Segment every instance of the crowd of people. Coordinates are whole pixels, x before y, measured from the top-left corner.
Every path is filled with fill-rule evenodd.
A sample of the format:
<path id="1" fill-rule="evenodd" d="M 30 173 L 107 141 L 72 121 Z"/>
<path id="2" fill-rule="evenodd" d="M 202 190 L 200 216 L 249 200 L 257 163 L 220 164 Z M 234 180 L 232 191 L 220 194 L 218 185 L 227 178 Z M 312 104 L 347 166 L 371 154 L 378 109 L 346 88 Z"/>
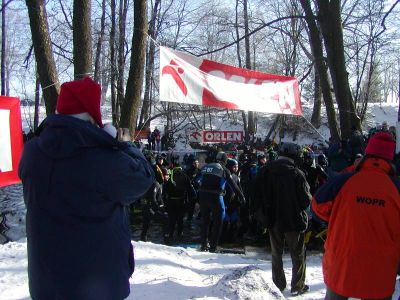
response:
<path id="1" fill-rule="evenodd" d="M 291 294 L 295 296 L 306 292 L 310 289 L 306 282 L 306 244 L 311 228 L 324 228 L 325 236 L 323 266 L 324 280 L 327 286 L 326 299 L 333 300 L 351 297 L 366 299 L 391 299 L 400 263 L 400 183 L 396 174 L 395 135 L 384 123 L 366 137 L 354 128 L 349 140 L 333 143 L 324 149 L 313 146 L 302 146 L 289 142 L 273 144 L 261 154 L 249 147 L 228 153 L 213 148 L 202 167 L 196 155 L 189 155 L 184 160 L 176 156 L 166 157 L 148 150 L 144 155 L 134 145 L 128 129 L 103 125 L 100 109 L 101 86 L 89 78 L 62 84 L 57 103 L 57 114 L 49 115 L 41 124 L 33 137 L 25 145 L 19 168 L 27 211 L 27 235 L 29 288 L 32 299 L 73 299 L 96 300 L 125 299 L 130 293 L 129 280 L 135 268 L 128 216 L 128 207 L 143 198 L 143 219 L 141 239 L 147 240 L 152 219 L 159 215 L 164 223 L 162 235 L 166 244 L 173 244 L 182 237 L 184 220 L 200 219 L 201 251 L 218 252 L 220 240 L 245 241 L 247 237 L 260 233 L 263 239 L 268 233 L 272 257 L 272 280 L 282 292 L 287 286 L 282 258 L 286 244 L 292 261 Z"/>
<path id="2" fill-rule="evenodd" d="M 146 241 L 150 220 L 156 215 L 161 216 L 166 224 L 163 231 L 165 243 L 171 245 L 182 240 L 184 220 L 189 224 L 193 219 L 196 206 L 201 224 L 200 232 L 201 242 L 200 251 L 218 252 L 218 244 L 226 242 L 244 244 L 252 239 L 265 239 L 268 234 L 272 257 L 273 281 L 282 290 L 286 288 L 285 274 L 281 263 L 285 244 L 290 252 L 293 264 L 291 291 L 293 295 L 307 292 L 309 288 L 305 283 L 305 249 L 320 246 L 333 235 L 328 225 L 338 223 L 330 221 L 330 213 L 326 212 L 333 207 L 334 197 L 350 178 L 358 178 L 373 167 L 372 174 L 377 171 L 387 172 L 385 162 L 393 166 L 387 178 L 395 174 L 395 135 L 384 124 L 366 136 L 354 129 L 349 140 L 338 143 L 330 143 L 328 147 L 323 148 L 310 145 L 300 146 L 293 143 L 272 144 L 263 154 L 250 147 L 244 147 L 244 151 L 233 151 L 226 153 L 220 149 L 211 148 L 204 165 L 200 167 L 199 161 L 195 155 L 187 155 L 182 159 L 174 155 L 168 162 L 167 156 L 158 154 L 154 157 L 148 152 L 146 157 L 153 166 L 156 176 L 154 184 L 157 188 L 151 188 L 145 197 L 144 219 L 141 240 Z M 362 196 L 365 202 L 384 201 L 395 206 L 395 214 L 400 212 L 399 208 L 397 186 L 390 181 L 385 182 L 387 188 L 394 196 L 387 196 L 389 200 L 384 200 L 379 185 L 370 179 L 373 191 Z M 329 291 L 331 300 L 344 295 L 367 295 L 354 288 L 347 291 L 333 284 Z M 330 198 L 325 195 L 328 186 L 336 192 Z M 392 226 L 390 234 L 396 233 L 396 221 L 390 220 Z M 395 260 L 393 256 L 393 266 L 397 269 Z M 338 178 L 346 178 L 338 183 Z M 399 246 L 397 241 L 392 246 Z M 360 187 L 355 184 L 354 190 Z M 314 210 L 310 209 L 313 202 Z"/>

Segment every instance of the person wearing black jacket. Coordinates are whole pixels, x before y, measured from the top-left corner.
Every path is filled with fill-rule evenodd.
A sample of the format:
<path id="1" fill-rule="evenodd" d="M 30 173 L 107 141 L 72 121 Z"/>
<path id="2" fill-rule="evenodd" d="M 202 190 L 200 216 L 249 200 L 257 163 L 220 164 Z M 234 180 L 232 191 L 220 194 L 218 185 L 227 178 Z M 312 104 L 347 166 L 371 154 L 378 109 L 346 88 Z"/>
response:
<path id="1" fill-rule="evenodd" d="M 142 209 L 143 217 L 142 229 L 141 234 L 140 241 L 147 241 L 147 233 L 149 229 L 152 218 L 157 214 L 163 215 L 163 206 L 164 208 L 162 193 L 162 185 L 156 180 L 154 180 L 153 184 L 146 193 L 144 197 L 144 205 Z"/>
<path id="2" fill-rule="evenodd" d="M 307 152 L 303 152 L 303 163 L 301 167 L 302 170 L 305 174 L 308 183 L 310 187 L 310 191 L 311 195 L 315 195 L 314 194 L 322 184 L 326 181 L 328 177 L 326 172 L 324 171 L 322 167 L 317 164 L 314 163 L 314 160 L 311 153 Z"/>
<path id="3" fill-rule="evenodd" d="M 300 158 L 300 147 L 293 143 L 283 143 L 280 148 L 278 160 L 272 162 L 260 170 L 256 180 L 256 199 L 259 218 L 269 230 L 272 256 L 272 271 L 273 281 L 278 288 L 282 291 L 286 288 L 286 281 L 282 259 L 285 240 L 288 245 L 292 261 L 292 271 L 291 292 L 293 296 L 307 292 L 309 288 L 305 283 L 306 266 L 305 261 L 305 254 L 304 233 L 308 225 L 308 216 L 306 212 L 310 205 L 311 199 L 310 189 L 304 174 L 297 166 L 295 162 Z"/>
<path id="4" fill-rule="evenodd" d="M 229 242 L 233 242 L 236 238 L 238 233 L 237 231 L 239 218 L 242 208 L 240 204 L 239 195 L 235 193 L 234 188 L 227 182 L 226 194 L 224 196 L 225 212 L 225 216 L 222 229 L 221 240 Z M 240 180 L 237 174 L 238 170 L 238 164 L 237 160 L 233 159 L 228 159 L 226 166 L 231 173 L 232 179 L 241 191 L 242 191 Z"/>
<path id="5" fill-rule="evenodd" d="M 179 165 L 179 164 L 176 160 L 175 166 L 171 171 L 170 177 L 168 181 L 164 184 L 165 192 L 165 204 L 167 209 L 168 215 L 168 243 L 172 242 L 175 230 L 175 227 L 177 227 L 177 235 L 178 239 L 181 239 L 183 231 L 183 220 L 189 198 L 195 197 L 195 192 L 189 178 Z"/>
<path id="6" fill-rule="evenodd" d="M 134 271 L 134 256 L 129 226 L 128 207 L 142 197 L 152 184 L 154 177 L 152 169 L 141 152 L 132 145 L 129 130 L 125 128 L 118 128 L 118 139 L 104 130 L 100 112 L 101 86 L 90 78 L 86 78 L 62 84 L 57 101 L 57 114 L 51 114 L 42 122 L 32 139 L 26 143 L 19 166 L 19 175 L 23 183 L 24 198 L 27 210 L 26 221 L 29 289 L 32 299 L 117 300 L 126 299 L 130 293 L 129 279 Z"/>
<path id="7" fill-rule="evenodd" d="M 199 160 L 192 155 L 188 157 L 188 162 L 189 166 L 186 171 L 185 171 L 189 178 L 194 189 L 195 189 L 197 195 L 198 188 L 198 184 L 197 180 L 200 175 L 200 171 L 199 164 Z M 187 213 L 187 221 L 190 222 L 192 221 L 195 208 L 195 206 L 198 201 L 197 197 L 193 197 L 189 203 L 188 202 Z"/>
<path id="8" fill-rule="evenodd" d="M 227 162 L 227 155 L 223 152 L 219 152 L 216 156 L 216 163 L 209 163 L 204 166 L 201 171 L 201 175 L 199 179 L 199 198 L 200 210 L 202 218 L 201 239 L 201 250 L 206 251 L 215 252 L 218 244 L 222 228 L 223 221 L 225 216 L 224 196 L 227 182 L 232 187 L 242 205 L 245 203 L 245 198 L 242 192 L 232 178 L 230 171 L 225 166 Z M 213 221 L 210 238 L 209 235 L 209 228 L 211 221 L 211 216 Z"/>

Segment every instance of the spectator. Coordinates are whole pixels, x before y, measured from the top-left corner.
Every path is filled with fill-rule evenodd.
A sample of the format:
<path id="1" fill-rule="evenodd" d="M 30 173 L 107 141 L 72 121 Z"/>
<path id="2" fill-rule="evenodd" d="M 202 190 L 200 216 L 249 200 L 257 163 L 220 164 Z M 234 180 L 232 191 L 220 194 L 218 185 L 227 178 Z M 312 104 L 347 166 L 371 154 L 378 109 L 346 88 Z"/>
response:
<path id="1" fill-rule="evenodd" d="M 364 158 L 357 166 L 358 172 L 340 174 L 332 178 L 318 190 L 312 203 L 313 210 L 317 217 L 329 223 L 323 261 L 324 280 L 327 287 L 326 299 L 345 299 L 349 297 L 365 299 L 390 299 L 394 291 L 396 276 L 400 262 L 400 198 L 399 193 L 400 181 L 396 178 L 392 163 L 395 144 L 390 134 L 386 132 L 377 132 L 370 139 L 367 145 Z"/>
<path id="2" fill-rule="evenodd" d="M 329 171 L 328 175 L 331 175 L 341 171 L 349 165 L 349 161 L 351 158 L 351 156 L 348 150 L 347 144 L 345 140 L 343 140 L 339 143 L 332 143 L 328 149 L 328 151 Z"/>
<path id="3" fill-rule="evenodd" d="M 364 137 L 362 133 L 359 130 L 358 131 L 354 125 L 352 128 L 352 132 L 349 141 L 350 152 L 353 160 L 355 159 L 356 154 L 360 153 L 364 153 L 364 147 L 365 149 L 364 141 Z"/>
<path id="4" fill-rule="evenodd" d="M 57 103 L 57 114 L 49 115 L 39 127 L 35 137 L 26 143 L 20 163 L 19 174 L 22 180 L 27 213 L 28 274 L 30 294 L 33 299 L 74 299 L 97 300 L 125 299 L 130 293 L 129 278 L 134 270 L 133 250 L 128 224 L 127 206 L 141 197 L 152 184 L 154 177 L 151 168 L 141 153 L 126 140 L 130 140 L 128 130 L 120 129 L 118 133 L 119 141 L 104 131 L 100 111 L 101 90 L 99 85 L 88 77 L 82 80 L 64 83 L 61 88 Z"/>
<path id="5" fill-rule="evenodd" d="M 225 152 L 219 152 L 216 156 L 216 163 L 209 163 L 204 166 L 201 171 L 201 176 L 199 179 L 199 198 L 200 210 L 202 218 L 201 239 L 201 250 L 204 251 L 216 252 L 225 215 L 225 208 L 223 196 L 225 192 L 227 181 L 237 195 L 242 205 L 245 201 L 243 194 L 232 178 L 230 171 L 225 167 L 228 158 Z M 213 217 L 213 222 L 211 230 L 210 241 L 209 238 L 209 229 L 211 221 L 211 214 Z"/>
<path id="6" fill-rule="evenodd" d="M 343 170 L 342 169 L 342 173 L 348 172 L 352 172 L 356 170 L 357 167 L 361 160 L 362 160 L 363 156 L 362 154 L 358 153 L 357 155 L 356 153 L 355 159 L 352 165 L 351 165 L 347 167 Z"/>
<path id="7" fill-rule="evenodd" d="M 160 215 L 163 219 L 164 215 L 164 206 L 162 194 L 162 185 L 156 180 L 154 180 L 152 186 L 148 190 L 144 196 L 144 204 L 142 208 L 142 213 L 143 219 L 142 224 L 142 228 L 140 240 L 147 242 L 147 234 L 150 227 L 151 220 L 157 215 Z M 164 177 L 169 176 L 167 171 L 164 167 L 162 170 Z M 164 225 L 164 238 L 166 235 L 166 230 Z"/>
<path id="8" fill-rule="evenodd" d="M 156 127 L 153 132 L 155 147 L 154 151 L 160 152 L 162 151 L 161 138 L 161 134 L 160 132 Z"/>
<path id="9" fill-rule="evenodd" d="M 199 161 L 198 160 L 193 154 L 190 154 L 187 161 L 188 165 L 186 172 L 191 182 L 191 183 L 195 190 L 197 196 L 199 187 L 198 184 L 198 179 L 200 175 Z M 192 221 L 195 209 L 196 204 L 198 201 L 198 197 L 196 196 L 197 197 L 192 197 L 191 202 L 190 200 L 188 204 L 187 217 L 187 221 L 190 222 Z"/>
<path id="10" fill-rule="evenodd" d="M 182 169 L 180 166 L 178 161 L 175 161 L 169 180 L 165 183 L 164 187 L 165 191 L 165 203 L 167 208 L 168 216 L 168 239 L 170 244 L 174 238 L 175 226 L 177 233 L 177 240 L 181 241 L 183 230 L 183 220 L 186 209 L 189 199 L 195 197 L 195 191 L 191 183 L 190 179 Z"/>
<path id="11" fill-rule="evenodd" d="M 266 167 L 262 168 L 257 177 L 256 188 L 257 192 L 255 209 L 263 213 L 262 217 L 258 219 L 269 229 L 272 257 L 272 279 L 276 286 L 282 291 L 286 288 L 286 279 L 282 259 L 285 241 L 288 246 L 292 261 L 291 295 L 296 295 L 303 294 L 309 290 L 309 286 L 305 284 L 305 277 L 306 273 L 304 233 L 308 225 L 308 217 L 306 211 L 310 205 L 311 195 L 309 191 L 309 186 L 306 180 L 304 173 L 296 166 L 295 161 L 299 160 L 301 151 L 300 147 L 293 143 L 283 143 L 279 150 L 279 158 L 267 164 Z"/>
<path id="12" fill-rule="evenodd" d="M 381 131 L 388 132 L 388 125 L 387 121 L 383 121 L 382 124 L 382 126 Z"/>
<path id="13" fill-rule="evenodd" d="M 149 132 L 147 137 L 148 139 L 148 150 L 153 150 L 154 152 L 155 148 L 155 139 L 154 134 L 153 132 Z"/>
<path id="14" fill-rule="evenodd" d="M 224 196 L 225 211 L 225 215 L 221 237 L 222 240 L 229 242 L 234 242 L 238 232 L 237 231 L 238 227 L 239 215 L 240 203 L 239 196 L 235 193 L 233 188 L 227 183 L 226 193 Z M 226 166 L 231 173 L 232 178 L 241 191 L 242 190 L 239 178 L 237 174 L 238 172 L 238 162 L 234 159 L 228 159 Z"/>

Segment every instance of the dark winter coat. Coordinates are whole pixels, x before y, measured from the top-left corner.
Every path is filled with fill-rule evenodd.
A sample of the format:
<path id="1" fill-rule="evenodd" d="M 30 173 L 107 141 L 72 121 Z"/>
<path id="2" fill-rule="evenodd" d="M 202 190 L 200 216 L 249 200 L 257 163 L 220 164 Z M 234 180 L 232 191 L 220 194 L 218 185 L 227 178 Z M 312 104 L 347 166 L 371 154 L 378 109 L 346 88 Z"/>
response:
<path id="1" fill-rule="evenodd" d="M 241 202 L 238 194 L 236 194 L 234 189 L 228 182 L 227 185 L 226 192 L 224 196 L 224 201 L 227 212 L 230 214 L 236 209 L 239 207 Z M 231 176 L 233 181 L 242 192 L 243 195 L 243 193 L 239 178 L 236 173 L 231 173 Z"/>
<path id="2" fill-rule="evenodd" d="M 130 293 L 129 278 L 134 270 L 134 261 L 126 206 L 138 199 L 148 190 L 154 179 L 153 171 L 143 156 L 136 148 L 125 142 L 118 142 L 103 130 L 87 122 L 66 115 L 51 115 L 43 121 L 36 136 L 26 144 L 20 163 L 19 174 L 22 180 L 27 212 L 27 224 L 28 264 L 29 286 L 32 299 L 47 300 L 114 300 L 126 298 Z"/>
<path id="3" fill-rule="evenodd" d="M 264 219 L 260 221 L 270 228 L 275 227 L 282 232 L 304 231 L 307 224 L 307 215 L 304 211 L 310 206 L 311 196 L 309 191 L 309 187 L 304 174 L 293 162 L 285 158 L 281 158 L 268 164 L 259 171 L 256 181 L 256 201 L 259 205 L 255 205 L 257 210 L 260 210 Z"/>
<path id="4" fill-rule="evenodd" d="M 196 193 L 191 183 L 190 178 L 186 174 L 180 167 L 177 167 L 172 170 L 170 179 L 164 186 L 165 191 L 166 205 L 171 207 L 182 206 L 187 205 L 188 197 L 192 198 L 195 197 Z"/>
<path id="5" fill-rule="evenodd" d="M 161 184 L 159 184 L 157 180 L 154 180 L 152 185 L 149 189 L 144 196 L 145 204 L 149 207 L 150 213 L 150 214 L 154 215 L 154 213 L 162 207 L 164 206 L 163 197 L 162 198 L 163 189 Z"/>
<path id="6" fill-rule="evenodd" d="M 233 191 L 237 196 L 243 206 L 245 202 L 245 198 L 242 191 L 233 180 L 231 173 L 227 168 L 219 163 L 209 163 L 204 166 L 201 170 L 201 174 L 199 178 L 199 200 L 208 199 L 212 201 L 214 199 L 218 199 L 223 196 L 226 192 L 226 187 L 228 183 Z"/>

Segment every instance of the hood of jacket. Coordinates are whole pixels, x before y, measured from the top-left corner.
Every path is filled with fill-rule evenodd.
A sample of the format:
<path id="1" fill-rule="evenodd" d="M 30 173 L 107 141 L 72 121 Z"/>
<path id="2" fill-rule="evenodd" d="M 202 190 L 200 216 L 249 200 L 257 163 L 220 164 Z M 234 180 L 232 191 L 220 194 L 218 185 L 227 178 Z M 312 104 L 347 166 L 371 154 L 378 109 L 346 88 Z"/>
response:
<path id="1" fill-rule="evenodd" d="M 270 172 L 278 175 L 283 175 L 287 173 L 293 172 L 297 168 L 294 162 L 293 162 L 289 159 L 283 158 L 285 157 L 281 157 L 277 160 L 273 161 L 268 165 L 269 171 Z"/>

